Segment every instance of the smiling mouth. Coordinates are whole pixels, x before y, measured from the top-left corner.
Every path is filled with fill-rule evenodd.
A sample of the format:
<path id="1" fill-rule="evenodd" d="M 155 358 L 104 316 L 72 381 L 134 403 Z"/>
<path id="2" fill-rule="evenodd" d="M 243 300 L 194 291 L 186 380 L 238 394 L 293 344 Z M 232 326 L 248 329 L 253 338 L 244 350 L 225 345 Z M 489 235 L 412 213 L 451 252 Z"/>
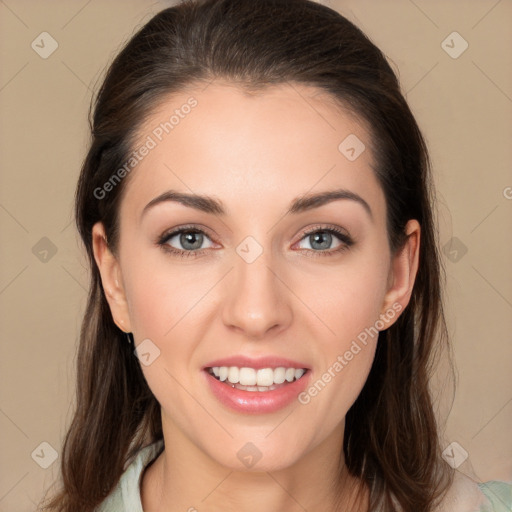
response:
<path id="1" fill-rule="evenodd" d="M 301 379 L 310 370 L 306 369 L 277 368 L 272 378 L 269 369 L 265 369 L 267 374 L 266 377 L 265 382 L 269 382 L 271 378 L 273 382 L 268 385 L 258 385 L 258 383 L 251 385 L 244 385 L 239 382 L 231 382 L 224 369 L 221 375 L 220 367 L 211 367 L 205 369 L 213 378 L 229 387 L 251 392 L 266 392 L 275 390 L 286 386 Z M 237 378 L 231 379 L 234 380 L 238 380 Z"/>

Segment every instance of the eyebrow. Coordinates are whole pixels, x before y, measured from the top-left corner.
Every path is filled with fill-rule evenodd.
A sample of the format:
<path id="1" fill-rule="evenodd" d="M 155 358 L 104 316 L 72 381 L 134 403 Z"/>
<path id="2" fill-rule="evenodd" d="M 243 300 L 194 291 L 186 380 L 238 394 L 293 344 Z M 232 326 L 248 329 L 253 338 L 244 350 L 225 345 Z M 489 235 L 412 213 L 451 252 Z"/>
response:
<path id="1" fill-rule="evenodd" d="M 351 200 L 361 205 L 373 221 L 373 213 L 368 203 L 359 195 L 351 191 L 344 189 L 337 189 L 298 197 L 292 201 L 286 214 L 296 214 L 317 208 L 336 200 Z M 225 215 L 226 211 L 221 201 L 206 195 L 191 194 L 172 190 L 168 190 L 150 201 L 144 208 L 141 217 L 150 209 L 159 204 L 166 202 L 177 202 L 185 206 L 210 214 L 221 216 Z"/>

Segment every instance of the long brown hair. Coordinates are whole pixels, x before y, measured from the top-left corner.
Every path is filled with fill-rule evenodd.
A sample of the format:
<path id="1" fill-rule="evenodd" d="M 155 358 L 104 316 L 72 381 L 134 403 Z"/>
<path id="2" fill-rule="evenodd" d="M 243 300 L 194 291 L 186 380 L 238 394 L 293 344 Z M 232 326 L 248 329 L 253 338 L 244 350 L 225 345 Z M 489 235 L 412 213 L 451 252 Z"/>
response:
<path id="1" fill-rule="evenodd" d="M 76 410 L 64 442 L 61 460 L 61 489 L 42 510 L 65 512 L 92 512 L 118 482 L 127 461 L 144 446 L 162 438 L 160 407 L 150 390 L 124 333 L 114 324 L 93 255 L 91 229 L 98 220 L 104 224 L 110 249 L 116 254 L 118 239 L 118 214 L 126 179 L 113 188 L 104 199 L 94 194 L 128 158 L 142 123 L 166 96 L 196 82 L 222 78 L 247 88 L 262 88 L 287 81 L 312 85 L 324 90 L 366 122 L 371 131 L 376 174 L 386 198 L 388 238 L 394 252 L 405 242 L 404 227 L 409 219 L 417 219 L 421 226 L 420 264 L 410 303 L 394 325 L 380 333 L 374 362 L 366 384 L 346 416 L 344 450 L 348 471 L 369 486 L 371 511 L 431 512 L 452 482 L 453 473 L 441 457 L 441 449 L 429 383 L 440 348 L 449 347 L 442 302 L 442 268 L 437 245 L 431 172 L 426 144 L 401 91 L 396 76 L 380 50 L 357 27 L 334 10 L 308 0 L 188 0 L 158 13 L 130 39 L 110 66 L 98 94 L 90 117 L 91 143 L 80 173 L 76 194 L 76 223 L 90 261 L 91 279 L 86 313 L 82 324 L 77 362 Z"/>

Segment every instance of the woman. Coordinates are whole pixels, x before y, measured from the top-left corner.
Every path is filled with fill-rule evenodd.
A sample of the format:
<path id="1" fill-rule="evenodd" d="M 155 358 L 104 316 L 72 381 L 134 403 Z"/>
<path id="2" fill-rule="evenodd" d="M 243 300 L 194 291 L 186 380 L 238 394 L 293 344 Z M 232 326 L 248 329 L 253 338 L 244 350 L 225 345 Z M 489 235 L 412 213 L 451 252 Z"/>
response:
<path id="1" fill-rule="evenodd" d="M 98 96 L 91 127 L 92 139 L 77 187 L 76 220 L 91 263 L 91 286 L 78 357 L 77 409 L 65 441 L 62 460 L 63 489 L 44 510 L 85 512 L 214 510 L 317 511 L 493 511 L 511 505 L 512 486 L 501 481 L 477 484 L 444 462 L 428 385 L 437 353 L 448 345 L 441 296 L 441 273 L 432 208 L 433 194 L 426 145 L 385 58 L 357 27 L 331 9 L 306 0 L 211 0 L 186 2 L 160 12 L 133 37 L 111 65 Z"/>

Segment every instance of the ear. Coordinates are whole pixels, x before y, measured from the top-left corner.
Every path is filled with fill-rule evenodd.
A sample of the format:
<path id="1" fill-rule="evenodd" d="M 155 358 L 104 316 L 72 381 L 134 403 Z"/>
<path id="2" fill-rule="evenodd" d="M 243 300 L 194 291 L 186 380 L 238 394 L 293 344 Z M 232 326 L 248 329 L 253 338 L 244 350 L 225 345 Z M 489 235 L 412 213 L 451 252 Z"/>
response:
<path id="1" fill-rule="evenodd" d="M 93 226 L 92 233 L 92 241 L 94 257 L 100 273 L 104 292 L 111 311 L 114 323 L 124 332 L 131 332 L 131 324 L 130 322 L 127 302 L 123 285 L 120 264 L 108 246 L 103 224 L 98 222 Z"/>
<path id="2" fill-rule="evenodd" d="M 391 318 L 386 312 L 393 310 L 395 312 L 403 311 L 408 304 L 412 293 L 419 265 L 419 258 L 420 238 L 421 228 L 417 220 L 411 218 L 405 226 L 405 233 L 407 238 L 404 244 L 392 258 L 390 271 L 388 278 L 388 289 L 385 295 L 381 312 L 381 320 L 383 316 L 387 319 L 385 328 L 389 327 L 398 319 L 399 315 L 393 314 Z"/>

